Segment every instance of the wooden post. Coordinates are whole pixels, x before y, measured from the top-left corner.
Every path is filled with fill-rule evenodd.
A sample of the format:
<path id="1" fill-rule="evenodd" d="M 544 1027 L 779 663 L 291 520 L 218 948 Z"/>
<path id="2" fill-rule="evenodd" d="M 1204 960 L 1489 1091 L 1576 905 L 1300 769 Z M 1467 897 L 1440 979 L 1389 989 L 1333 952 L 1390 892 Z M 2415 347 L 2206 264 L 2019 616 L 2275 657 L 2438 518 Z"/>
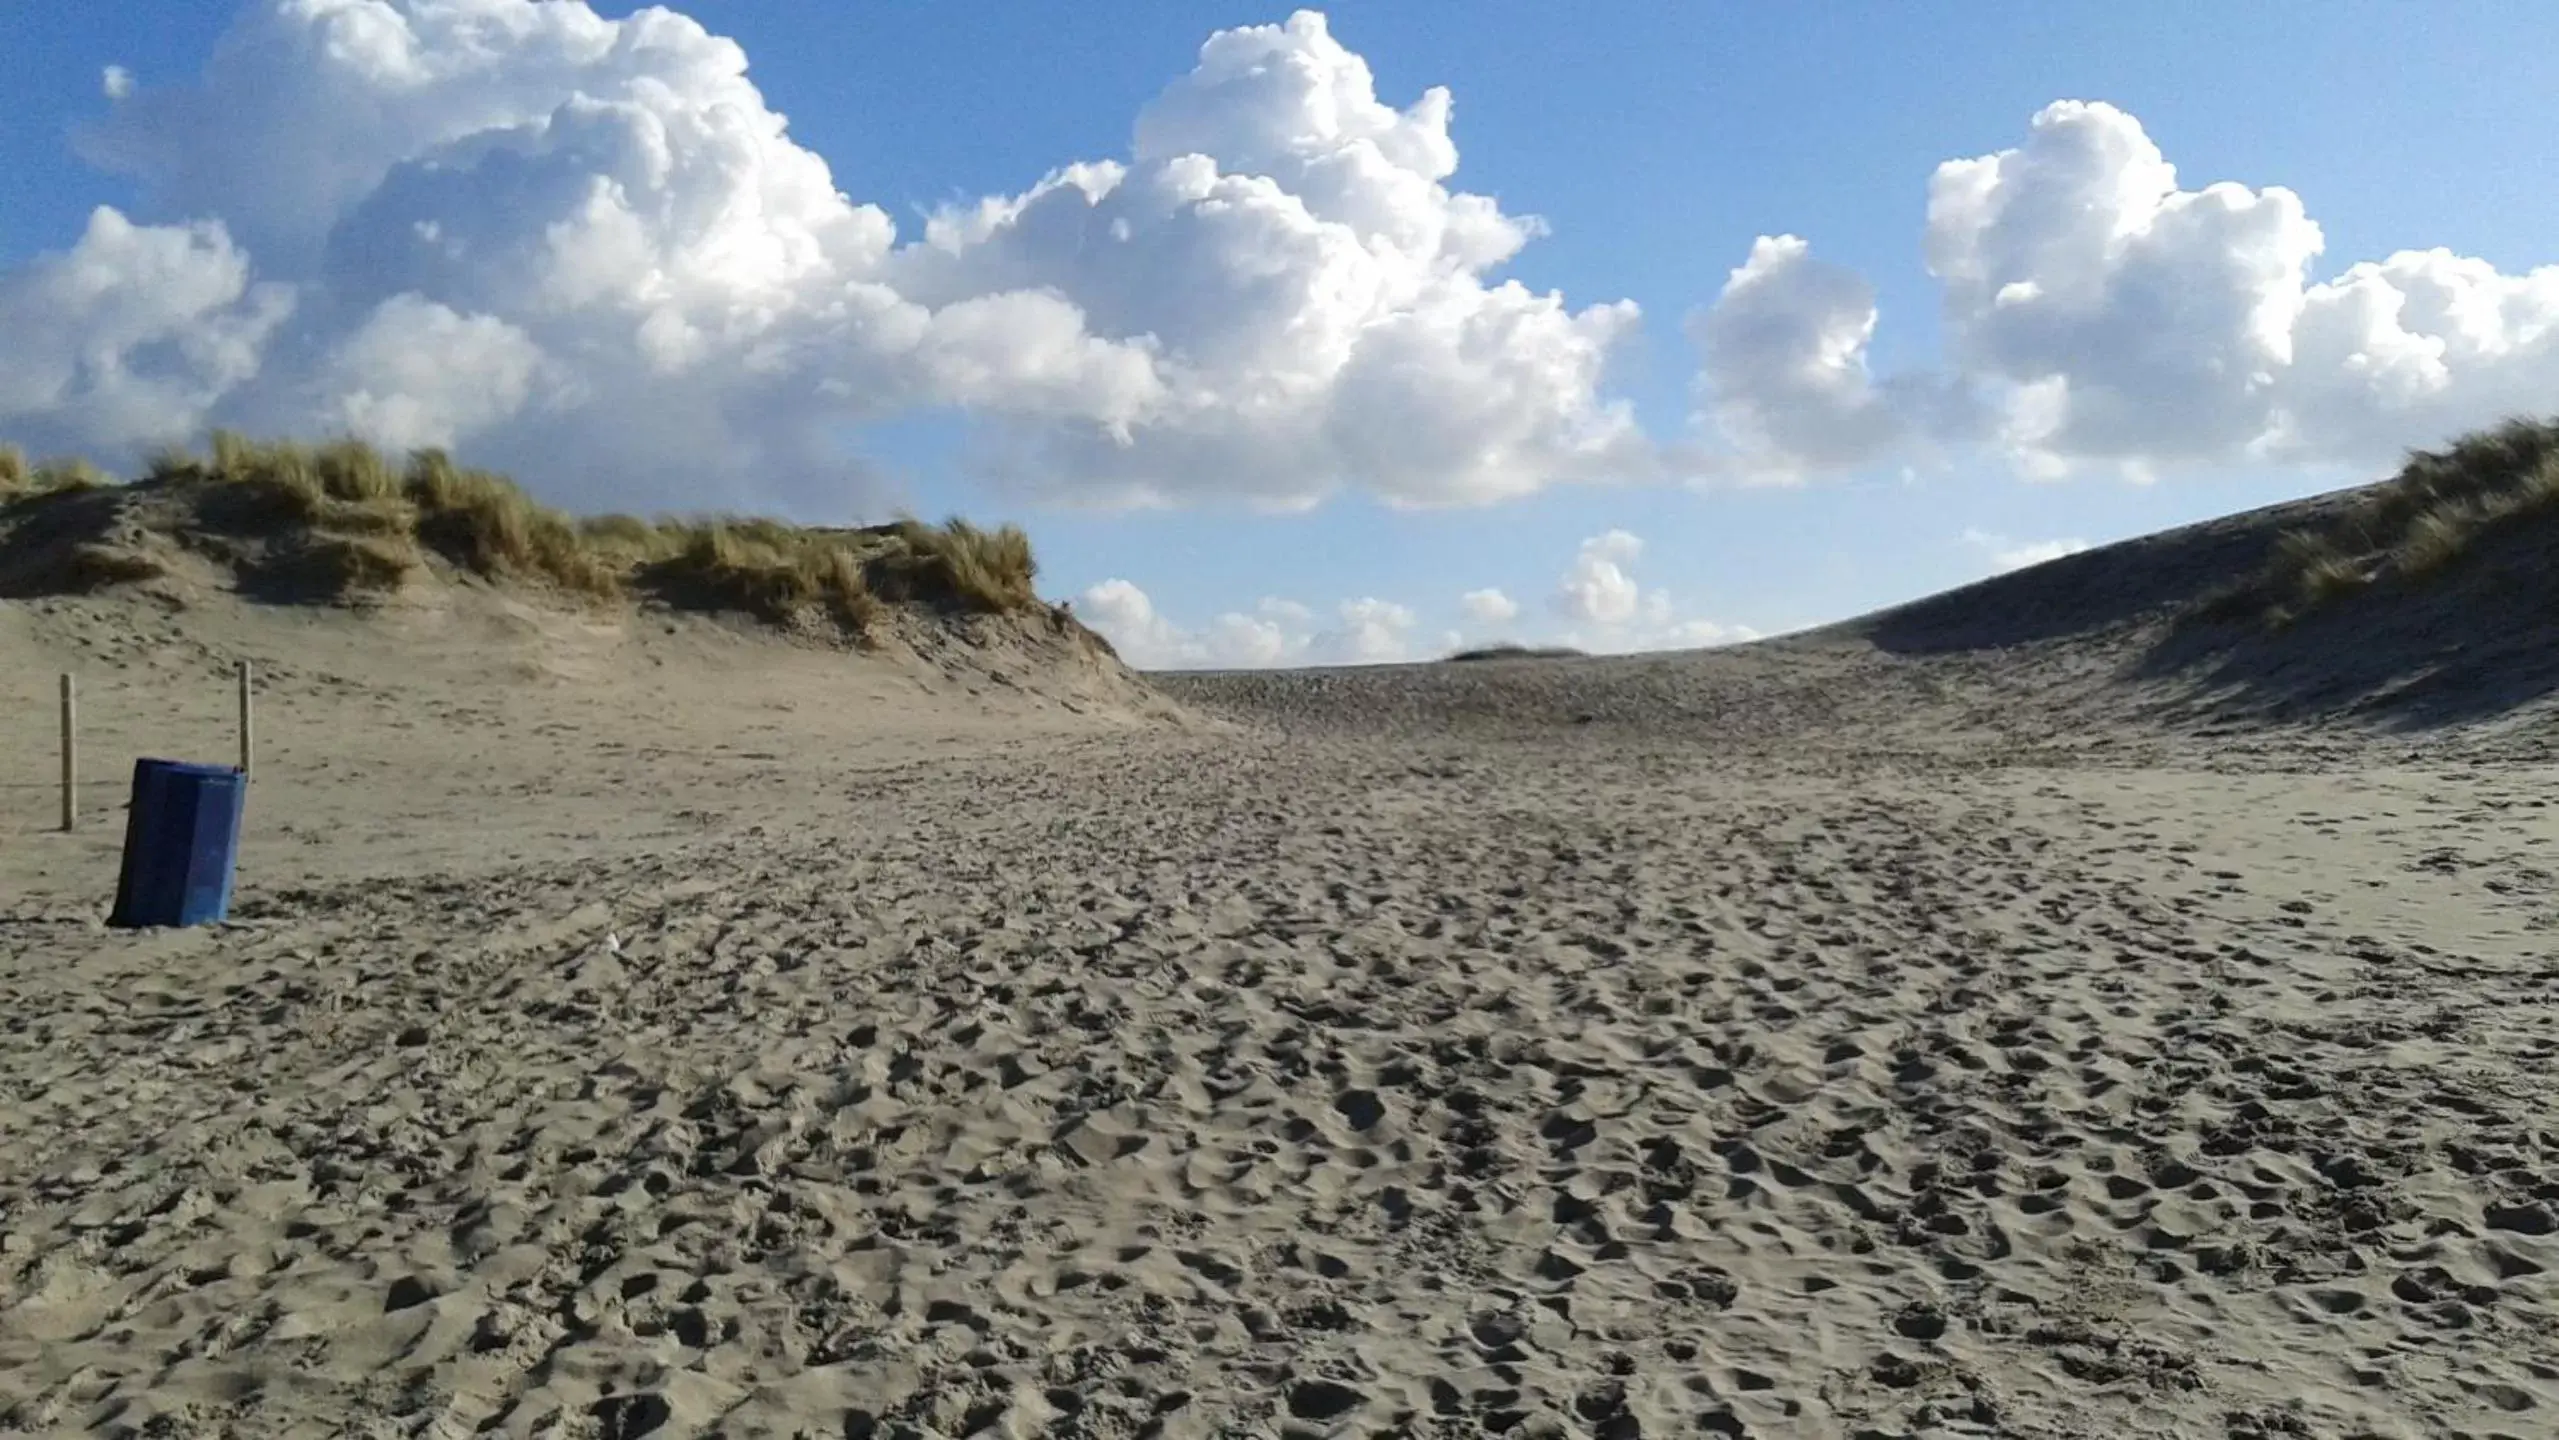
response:
<path id="1" fill-rule="evenodd" d="M 244 659 L 238 663 L 238 707 L 239 767 L 245 776 L 251 768 L 253 751 L 252 670 L 250 662 Z"/>
<path id="2" fill-rule="evenodd" d="M 66 834 L 76 829 L 77 809 L 77 740 L 75 679 L 70 673 L 63 673 L 60 678 L 61 790 L 61 827 Z"/>

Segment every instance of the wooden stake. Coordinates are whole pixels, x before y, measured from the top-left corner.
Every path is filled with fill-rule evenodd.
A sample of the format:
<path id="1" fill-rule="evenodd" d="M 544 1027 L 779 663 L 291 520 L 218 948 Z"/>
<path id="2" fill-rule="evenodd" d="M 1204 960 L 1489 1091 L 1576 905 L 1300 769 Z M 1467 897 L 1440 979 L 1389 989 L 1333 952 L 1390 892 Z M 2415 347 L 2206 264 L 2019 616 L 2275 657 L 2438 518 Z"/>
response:
<path id="1" fill-rule="evenodd" d="M 76 829 L 77 809 L 77 740 L 75 679 L 70 673 L 63 673 L 60 678 L 61 790 L 61 827 L 66 834 Z"/>
<path id="2" fill-rule="evenodd" d="M 244 659 L 238 663 L 238 699 L 239 767 L 244 775 L 251 769 L 253 750 L 252 668 L 250 662 Z"/>

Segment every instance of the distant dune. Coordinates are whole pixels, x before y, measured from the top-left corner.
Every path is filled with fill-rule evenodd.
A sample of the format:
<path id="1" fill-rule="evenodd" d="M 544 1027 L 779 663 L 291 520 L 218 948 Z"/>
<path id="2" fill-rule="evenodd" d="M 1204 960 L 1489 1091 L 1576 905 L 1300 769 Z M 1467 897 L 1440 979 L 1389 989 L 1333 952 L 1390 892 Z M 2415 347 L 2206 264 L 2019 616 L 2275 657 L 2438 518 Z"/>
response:
<path id="1" fill-rule="evenodd" d="M 1587 652 L 1568 646 L 1533 646 L 1517 643 L 1503 643 L 1460 650 L 1444 658 L 1451 663 L 1466 663 L 1509 660 L 1558 659 L 1581 657 Z"/>
<path id="2" fill-rule="evenodd" d="M 1788 683 L 1845 666 L 1882 685 L 1935 694 L 1955 675 L 2058 727 L 2081 711 L 2095 725 L 2139 717 L 2173 726 L 2345 722 L 2412 728 L 2537 713 L 2559 689 L 2559 648 L 2543 643 L 2540 618 L 2559 608 L 2559 426 L 2517 421 L 2418 456 L 2394 479 L 2088 550 L 1816 631 L 1713 651 L 1593 659 L 1567 647 L 1502 643 L 1457 651 L 1444 666 L 1156 676 L 1159 689 L 1216 710 L 1326 727 L 1372 725 L 1376 712 L 1467 727 L 1612 724 L 1676 729 L 1754 714 L 1772 722 L 1793 714 Z M 172 456 L 141 484 L 112 485 L 86 466 L 37 467 L 0 450 L 0 597 L 73 596 L 107 589 L 375 608 L 462 585 L 493 584 L 536 606 L 618 601 L 670 612 L 731 616 L 857 646 L 937 631 L 966 616 L 1108 656 L 1108 642 L 1034 594 L 1032 558 L 1018 531 L 901 524 L 826 531 L 748 520 L 575 519 L 542 509 L 504 479 L 461 469 L 430 453 L 401 469 L 360 446 L 266 446 L 224 437 L 211 457 Z M 1739 711 L 1728 679 L 1767 687 Z M 1571 658 L 1570 670 L 1499 663 Z"/>
<path id="3" fill-rule="evenodd" d="M 1520 732 L 1605 723 L 1642 731 L 1775 743 L 1838 717 L 1838 686 L 1853 682 L 1906 705 L 1873 712 L 1923 729 L 1946 721 L 2100 743 L 2137 734 L 2229 734 L 2266 725 L 2363 728 L 2410 735 L 2459 729 L 2464 743 L 2536 747 L 2559 690 L 2559 651 L 2547 629 L 2559 595 L 2559 427 L 2518 422 L 2418 457 L 2394 479 L 2090 549 L 1815 631 L 1706 651 L 1591 658 L 1568 667 L 1471 665 L 1155 676 L 1167 692 L 1217 712 L 1325 731 L 1410 726 Z M 1973 696 L 1952 718 L 1939 700 Z M 1474 659 L 1521 658 L 1498 647 Z"/>

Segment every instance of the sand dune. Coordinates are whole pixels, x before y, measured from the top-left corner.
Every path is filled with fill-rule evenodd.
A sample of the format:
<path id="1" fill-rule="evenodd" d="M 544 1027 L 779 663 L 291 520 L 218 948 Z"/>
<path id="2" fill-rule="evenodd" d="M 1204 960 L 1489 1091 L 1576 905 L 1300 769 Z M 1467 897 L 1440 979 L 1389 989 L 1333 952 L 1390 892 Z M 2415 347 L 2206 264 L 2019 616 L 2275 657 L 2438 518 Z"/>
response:
<path id="1" fill-rule="evenodd" d="M 1840 630 L 1715 654 L 1133 681 L 1102 662 L 1068 668 L 1002 636 L 861 660 L 676 621 L 587 622 L 482 598 L 375 616 L 99 598 L 0 605 L 9 740 L 0 787 L 0 1430 L 229 1435 L 2546 1435 L 2559 1429 L 2559 818 L 2540 711 L 2514 697 L 2475 723 L 2379 702 L 2287 712 L 2232 676 L 2258 660 L 2176 625 L 2239 521 L 2150 549 L 2146 600 L 2104 551 Z M 49 837 L 47 676 L 72 666 L 94 682 L 102 756 L 181 739 L 220 756 L 223 664 L 245 652 L 273 686 L 235 923 L 138 937 L 103 929 L 117 817 Z"/>

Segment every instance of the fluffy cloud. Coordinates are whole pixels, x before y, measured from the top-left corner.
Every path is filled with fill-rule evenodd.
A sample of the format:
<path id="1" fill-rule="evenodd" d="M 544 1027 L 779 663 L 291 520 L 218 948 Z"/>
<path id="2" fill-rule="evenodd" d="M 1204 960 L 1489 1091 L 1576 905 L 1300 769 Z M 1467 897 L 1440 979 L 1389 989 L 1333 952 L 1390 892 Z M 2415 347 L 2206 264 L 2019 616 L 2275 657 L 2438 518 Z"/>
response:
<path id="1" fill-rule="evenodd" d="M 609 20 L 582 0 L 256 0 L 189 85 L 147 87 L 109 66 L 107 115 L 78 141 L 89 160 L 139 184 L 137 218 L 102 209 L 66 247 L 0 274 L 0 425 L 29 440 L 116 457 L 220 423 L 266 430 L 354 427 L 397 445 L 430 436 L 526 474 L 572 504 L 763 505 L 836 515 L 875 497 L 841 437 L 894 414 L 953 407 L 974 421 L 973 461 L 1023 494 L 1073 504 L 1177 504 L 1216 498 L 1287 510 L 1354 488 L 1401 507 L 1490 503 L 1563 482 L 1660 473 L 1662 462 L 1605 376 L 1640 317 L 1628 301 L 1577 306 L 1500 276 L 1542 226 L 1461 188 L 1447 90 L 1391 101 L 1317 13 L 1210 35 L 1193 65 L 1136 114 L 1125 154 L 1066 162 L 1028 190 L 951 205 L 905 235 L 883 207 L 847 196 L 751 82 L 741 47 L 662 7 Z M 2036 114 L 2018 146 L 1941 165 L 1929 182 L 1923 250 L 1942 289 L 1944 356 L 1935 368 L 1879 375 L 1870 354 L 1886 315 L 1869 283 L 1792 235 L 1760 236 L 1687 328 L 1700 356 L 1697 408 L 1714 472 L 1787 479 L 1990 441 L 2032 474 L 2258 461 L 2366 465 L 2559 394 L 2559 265 L 2516 275 L 2444 250 L 2408 250 L 2313 281 L 2324 239 L 2291 191 L 2224 183 L 2191 190 L 2130 114 L 2070 100 Z"/>
<path id="2" fill-rule="evenodd" d="M 2546 411 L 2559 390 L 2559 264 L 2507 276 L 2487 262 L 2438 249 L 2400 252 L 2379 263 L 2363 262 L 2305 293 L 2292 330 L 2294 364 L 2282 377 L 2261 448 L 2272 459 L 2324 461 L 2380 456 L 2414 444 L 2427 444 L 2509 414 Z"/>
<path id="3" fill-rule="evenodd" d="M 1136 119 L 1127 157 L 1065 165 L 1029 191 L 951 207 L 905 238 L 882 208 L 846 197 L 750 82 L 740 47 L 663 8 L 608 20 L 578 0 L 262 0 L 233 25 L 195 86 L 131 91 L 81 144 L 90 160 L 139 181 L 153 211 L 186 224 L 129 225 L 0 280 L 25 307 L 111 244 L 180 253 L 179 274 L 129 273 L 119 306 L 51 306 L 34 357 L 0 364 L 0 423 L 36 417 L 108 450 L 135 438 L 113 364 L 87 366 L 89 408 L 70 405 L 63 357 L 130 354 L 131 312 L 199 318 L 244 306 L 218 364 L 194 363 L 169 428 L 350 426 L 396 444 L 428 435 L 524 470 L 574 501 L 656 505 L 762 500 L 841 510 L 859 474 L 835 452 L 841 427 L 915 408 L 957 407 L 977 421 L 983 465 L 1050 498 L 1125 504 L 1232 498 L 1285 509 L 1358 487 L 1399 505 L 1479 504 L 1650 463 L 1632 414 L 1600 389 L 1608 358 L 1637 320 L 1629 302 L 1576 308 L 1494 275 L 1541 227 L 1448 184 L 1458 165 L 1445 89 L 1396 108 L 1317 14 L 1221 33 Z M 746 491 L 748 476 L 792 476 L 788 493 Z"/>
<path id="4" fill-rule="evenodd" d="M 2296 196 L 2281 187 L 2255 191 L 2228 182 L 2184 192 L 2172 167 L 2131 116 L 2110 106 L 2064 102 L 2036 115 L 2027 144 L 2015 150 L 1941 165 L 1930 183 L 1926 248 L 1930 269 L 1943 282 L 1951 357 L 1967 374 L 2010 386 L 2002 439 L 2034 467 L 2057 469 L 2079 459 L 2176 461 L 2238 454 L 2267 431 L 2278 385 L 2293 365 L 2292 330 L 2304 304 L 2304 280 L 2323 239 Z"/>
<path id="5" fill-rule="evenodd" d="M 1569 621 L 1604 626 L 1620 626 L 1634 619 L 1644 599 L 1627 569 L 1643 550 L 1641 538 L 1619 528 L 1584 541 L 1554 598 L 1555 608 Z"/>
<path id="6" fill-rule="evenodd" d="M 371 436 L 394 447 L 448 446 L 521 409 L 544 362 L 538 346 L 519 328 L 490 316 L 465 317 L 437 303 L 407 293 L 382 304 L 336 348 L 327 367 L 338 429 Z"/>
<path id="7" fill-rule="evenodd" d="M 1479 625 L 1498 625 L 1514 619 L 1519 613 L 1519 605 L 1498 588 L 1486 588 L 1468 592 L 1461 596 L 1460 607 L 1469 620 Z"/>
<path id="8" fill-rule="evenodd" d="M 1265 598 L 1253 613 L 1226 612 L 1198 630 L 1183 629 L 1162 615 L 1144 590 L 1124 579 L 1110 579 L 1087 589 L 1076 601 L 1079 616 L 1110 639 L 1126 661 L 1142 669 L 1243 669 L 1298 665 L 1346 665 L 1401 662 L 1413 659 L 1414 612 L 1403 606 L 1372 598 L 1349 600 L 1337 607 L 1333 624 L 1319 625 L 1314 611 L 1293 601 Z"/>
<path id="9" fill-rule="evenodd" d="M 1868 372 L 1867 351 L 1878 317 L 1873 288 L 1855 272 L 1814 259 L 1802 238 L 1760 236 L 1744 265 L 1732 271 L 1714 306 L 1691 315 L 1687 329 L 1701 356 L 1699 384 L 1704 413 L 1736 448 L 1748 474 L 1787 479 L 1800 470 L 1838 467 L 1873 457 L 1901 434 L 1907 422 L 1876 388 Z"/>
<path id="10" fill-rule="evenodd" d="M 1760 632 L 1748 626 L 1720 622 L 1700 617 L 1669 621 L 1626 648 L 1640 650 L 1657 650 L 1703 648 L 1745 643 L 1761 638 Z"/>
<path id="11" fill-rule="evenodd" d="M 1026 195 L 947 212 L 891 265 L 898 290 L 935 306 L 1000 284 L 1071 296 L 1092 332 L 1144 345 L 1158 389 L 1103 425 L 1010 427 L 1006 467 L 1019 478 L 1089 477 L 1126 499 L 1150 503 L 1197 496 L 1203 483 L 1274 506 L 1298 506 L 1355 483 L 1399 504 L 1449 504 L 1508 499 L 1557 480 L 1604 476 L 1646 463 L 1631 411 L 1598 391 L 1607 357 L 1637 320 L 1630 302 L 1570 311 L 1559 297 L 1485 279 L 1540 228 L 1442 184 L 1456 169 L 1448 92 L 1435 89 L 1401 112 L 1378 101 L 1366 63 L 1331 37 L 1321 16 L 1302 11 L 1283 25 L 1224 31 L 1203 46 L 1199 65 L 1140 114 L 1130 163 L 1066 171 Z"/>
<path id="12" fill-rule="evenodd" d="M 1641 586 L 1631 571 L 1645 548 L 1641 537 L 1619 528 L 1582 541 L 1553 598 L 1553 607 L 1566 624 L 1560 636 L 1564 643 L 1597 652 L 1623 652 L 1703 647 L 1758 638 L 1750 628 L 1681 615 L 1668 590 Z"/>
<path id="13" fill-rule="evenodd" d="M 1406 606 L 1374 597 L 1343 601 L 1326 617 L 1296 602 L 1266 598 L 1250 612 L 1226 612 L 1193 629 L 1166 618 L 1143 588 L 1117 577 L 1090 587 L 1074 601 L 1078 615 L 1110 639 L 1128 661 L 1142 669 L 1228 669 L 1410 662 L 1420 657 L 1420 617 Z M 1735 643 L 1759 638 L 1750 628 L 1682 614 L 1667 589 L 1641 587 L 1630 572 L 1645 548 L 1640 537 L 1621 529 L 1589 538 L 1579 546 L 1551 601 L 1555 620 L 1541 635 L 1503 636 L 1510 639 L 1549 640 L 1601 653 L 1683 649 Z M 1452 650 L 1483 636 L 1479 627 L 1517 621 L 1523 609 L 1498 587 L 1462 594 L 1457 606 L 1469 627 L 1438 632 L 1438 646 Z"/>
<path id="14" fill-rule="evenodd" d="M 1965 545 L 1984 553 L 1994 573 L 2003 573 L 2040 564 L 2090 549 L 2087 541 L 2074 538 L 2062 538 L 2034 541 L 2019 541 L 1975 529 L 1967 529 L 1962 536 Z"/>
<path id="15" fill-rule="evenodd" d="M 130 449 L 183 437 L 197 428 L 221 397 L 256 374 L 263 346 L 293 308 L 289 289 L 253 282 L 248 260 L 218 222 L 156 227 L 134 226 L 113 208 L 99 208 L 75 246 L 0 276 L 0 333 L 11 337 L 5 359 L 0 359 L 0 421 L 42 449 Z"/>
<path id="16" fill-rule="evenodd" d="M 1328 663 L 1351 664 L 1386 663 L 1411 659 L 1410 634 L 1417 620 L 1414 612 L 1404 606 L 1380 600 L 1364 598 L 1343 603 L 1339 608 L 1339 625 L 1314 636 L 1311 648 Z"/>
<path id="17" fill-rule="evenodd" d="M 1170 668 L 1185 647 L 1189 639 L 1156 610 L 1151 598 L 1133 582 L 1113 577 L 1088 588 L 1076 599 L 1081 619 L 1108 638 L 1125 659 L 1141 668 Z"/>
<path id="18" fill-rule="evenodd" d="M 2559 394 L 2559 266 L 2513 275 L 2442 250 L 2403 252 L 2313 284 L 2324 237 L 2292 191 L 2218 183 L 2189 191 L 2134 117 L 2105 103 L 2057 102 L 2034 117 L 2022 146 L 1939 166 L 1929 185 L 1924 256 L 1941 285 L 1946 349 L 1943 371 L 1872 379 L 1865 362 L 1878 311 L 1863 279 L 1813 259 L 1801 239 L 1764 236 L 1712 306 L 1689 321 L 1703 358 L 1701 412 L 1743 471 L 1777 478 L 1878 460 L 1919 447 L 1992 439 L 2028 474 L 2055 476 L 2095 465 L 2142 475 L 2183 465 L 2258 460 L 2366 466 Z"/>

